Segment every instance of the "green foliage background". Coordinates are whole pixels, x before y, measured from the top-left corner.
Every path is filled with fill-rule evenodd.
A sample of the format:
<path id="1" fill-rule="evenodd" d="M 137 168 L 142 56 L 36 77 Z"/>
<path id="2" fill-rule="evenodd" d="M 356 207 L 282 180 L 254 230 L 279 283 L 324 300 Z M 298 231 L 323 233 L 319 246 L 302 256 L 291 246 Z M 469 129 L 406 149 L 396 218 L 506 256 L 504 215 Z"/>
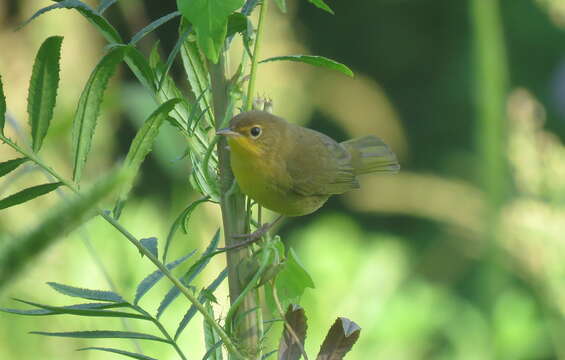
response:
<path id="1" fill-rule="evenodd" d="M 399 175 L 363 178 L 361 190 L 331 199 L 323 209 L 309 216 L 287 220 L 279 230 L 284 240 L 292 244 L 316 283 L 315 291 L 307 291 L 301 303 L 310 321 L 306 349 L 314 354 L 336 316 L 348 316 L 364 329 L 349 359 L 565 359 L 562 339 L 565 334 L 564 230 L 565 154 L 562 143 L 565 132 L 565 70 L 563 59 L 565 44 L 565 12 L 560 0 L 501 0 L 500 11 L 508 71 L 501 147 L 485 151 L 481 142 L 489 136 L 489 124 L 481 126 L 477 98 L 500 73 L 477 73 L 478 45 L 473 25 L 480 23 L 470 1 L 436 0 L 360 0 L 353 2 L 327 0 L 336 16 L 321 11 L 305 1 L 288 1 L 288 15 L 271 6 L 262 52 L 264 58 L 298 53 L 322 55 L 349 65 L 357 76 L 352 79 L 338 73 L 294 63 L 265 63 L 259 68 L 258 92 L 274 98 L 276 114 L 343 140 L 370 132 L 382 136 L 398 154 L 403 168 Z M 105 43 L 85 20 L 64 10 L 37 19 L 34 25 L 13 33 L 13 29 L 46 2 L 8 0 L 0 3 L 0 69 L 10 112 L 25 130 L 27 89 L 35 53 L 46 36 L 63 35 L 60 94 L 49 134 L 43 139 L 43 156 L 70 178 L 72 158 L 70 137 L 74 109 L 89 73 L 100 58 Z M 53 281 L 94 288 L 108 287 L 84 239 L 96 249 L 121 293 L 133 296 L 136 284 L 154 267 L 140 260 L 139 253 L 100 219 L 95 220 L 55 245 L 0 294 L 0 306 L 12 306 L 10 296 L 63 304 L 67 299 L 52 292 L 44 282 Z M 189 201 L 197 198 L 188 185 L 189 162 L 177 159 L 184 153 L 183 139 L 165 123 L 124 214 L 122 222 L 139 236 L 165 238 L 171 223 Z M 137 129 L 153 109 L 153 103 L 123 66 L 117 77 L 112 78 L 104 103 L 85 178 L 110 170 L 116 158 L 124 156 Z M 73 351 L 81 347 L 98 345 L 90 340 L 44 338 L 26 333 L 35 330 L 59 331 L 123 326 L 117 321 L 65 317 L 27 318 L 0 313 L 0 359 L 107 359 L 110 355 Z M 107 13 L 123 34 L 133 34 L 147 23 L 175 9 L 175 1 L 121 1 Z M 204 248 L 220 223 L 218 210 L 205 204 L 191 217 L 189 235 L 177 234 L 171 259 L 193 248 Z M 0 234 L 16 234 L 42 221 L 58 198 L 54 193 L 0 214 Z M 191 322 L 181 341 L 191 353 L 202 354 L 201 322 Z M 507 167 L 495 176 L 503 188 L 494 194 L 483 178 L 490 158 L 501 158 Z M 165 50 L 169 52 L 175 40 L 175 26 L 168 25 L 157 31 Z M 179 298 L 164 320 L 174 326 L 188 305 Z M 163 359 L 175 357 L 165 346 L 143 343 L 144 350 Z M 0 198 L 22 187 L 4 180 L 0 184 Z M 156 302 L 168 287 L 161 283 L 143 301 Z M 216 257 L 205 271 L 211 276 L 224 268 L 223 260 Z M 0 147 L 0 162 L 16 157 L 5 147 Z M 228 302 L 225 285 L 216 295 L 221 305 Z M 27 186 L 43 183 L 45 179 L 36 171 Z M 130 323 L 134 330 L 145 330 L 145 323 Z M 148 52 L 152 38 L 139 44 Z M 497 35 L 483 29 L 489 40 Z"/>

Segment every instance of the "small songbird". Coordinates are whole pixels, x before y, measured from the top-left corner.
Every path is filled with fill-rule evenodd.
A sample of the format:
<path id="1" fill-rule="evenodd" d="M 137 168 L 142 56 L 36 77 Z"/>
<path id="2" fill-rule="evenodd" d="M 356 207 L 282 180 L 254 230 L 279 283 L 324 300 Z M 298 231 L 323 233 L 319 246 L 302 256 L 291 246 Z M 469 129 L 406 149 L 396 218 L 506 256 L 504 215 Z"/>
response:
<path id="1" fill-rule="evenodd" d="M 395 155 L 384 142 L 375 136 L 369 135 L 339 143 L 319 132 L 290 123 L 283 119 L 265 111 L 250 111 L 241 113 L 232 119 L 229 128 L 218 130 L 216 134 L 227 136 L 230 149 L 231 168 L 242 191 L 262 206 L 285 216 L 299 216 L 311 213 L 319 209 L 333 194 L 341 194 L 360 187 L 356 176 L 371 173 L 395 173 L 400 169 Z"/>

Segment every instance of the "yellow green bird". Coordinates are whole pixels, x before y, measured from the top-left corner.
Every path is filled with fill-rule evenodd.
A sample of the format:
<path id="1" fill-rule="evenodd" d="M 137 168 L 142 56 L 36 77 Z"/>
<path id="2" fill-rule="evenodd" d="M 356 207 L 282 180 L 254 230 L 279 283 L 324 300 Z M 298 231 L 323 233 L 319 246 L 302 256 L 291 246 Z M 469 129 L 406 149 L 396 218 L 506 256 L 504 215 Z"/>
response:
<path id="1" fill-rule="evenodd" d="M 229 128 L 219 130 L 216 134 L 228 137 L 231 167 L 235 177 L 243 193 L 255 200 L 259 205 L 285 216 L 297 216 L 309 214 L 320 208 L 332 195 L 341 194 L 353 189 L 359 188 L 358 175 L 373 173 L 395 173 L 400 169 L 395 155 L 384 142 L 375 136 L 369 135 L 339 143 L 322 133 L 290 123 L 283 119 L 265 111 L 250 111 L 239 114 L 231 120 Z"/>

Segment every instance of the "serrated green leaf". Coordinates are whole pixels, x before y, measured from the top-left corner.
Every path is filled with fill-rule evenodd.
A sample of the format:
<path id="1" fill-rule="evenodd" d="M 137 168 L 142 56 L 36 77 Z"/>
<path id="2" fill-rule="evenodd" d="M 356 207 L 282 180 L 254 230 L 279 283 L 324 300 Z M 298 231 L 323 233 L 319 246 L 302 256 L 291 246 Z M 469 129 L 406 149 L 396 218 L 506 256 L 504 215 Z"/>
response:
<path id="1" fill-rule="evenodd" d="M 2 78 L 0 75 L 0 135 L 4 135 L 5 118 L 6 112 L 6 100 L 3 88 Z"/>
<path id="2" fill-rule="evenodd" d="M 280 10 L 281 12 L 286 13 L 287 11 L 286 0 L 275 0 L 275 2 Z"/>
<path id="3" fill-rule="evenodd" d="M 131 306 L 127 303 L 88 303 L 84 304 L 79 304 L 60 307 L 60 309 L 81 310 L 101 310 L 115 308 L 127 307 Z M 62 311 L 49 310 L 44 308 L 27 310 L 6 308 L 0 308 L 0 311 L 19 315 L 34 316 L 42 316 L 62 314 Z M 17 301 L 21 300 L 15 299 Z"/>
<path id="4" fill-rule="evenodd" d="M 1 177 L 9 173 L 14 170 L 22 164 L 29 160 L 28 158 L 24 157 L 23 158 L 19 158 L 10 160 L 0 163 L 0 177 Z"/>
<path id="5" fill-rule="evenodd" d="M 100 330 L 94 331 L 84 331 L 62 332 L 49 332 L 33 331 L 29 334 L 35 334 L 40 335 L 57 337 L 80 338 L 87 338 L 91 339 L 98 338 L 111 338 L 134 339 L 157 341 L 166 343 L 170 343 L 168 340 L 155 336 L 147 334 L 134 332 L 122 331 Z"/>
<path id="6" fill-rule="evenodd" d="M 202 51 L 212 62 L 217 63 L 223 46 L 227 31 L 228 16 L 244 4 L 244 0 L 177 0 L 177 6 L 182 15 L 194 25 L 197 36 L 198 46 Z"/>
<path id="7" fill-rule="evenodd" d="M 97 290 L 81 288 L 58 283 L 52 282 L 46 283 L 53 288 L 53 289 L 62 294 L 73 297 L 77 297 L 85 299 L 122 303 L 126 301 L 123 298 L 115 292 L 103 290 Z"/>
<path id="8" fill-rule="evenodd" d="M 152 238 L 146 238 L 140 239 L 140 241 L 141 245 L 147 249 L 148 251 L 152 253 L 154 257 L 158 258 L 158 239 L 154 237 L 150 237 Z"/>
<path id="9" fill-rule="evenodd" d="M 146 26 L 134 35 L 130 41 L 128 45 L 134 45 L 144 37 L 159 27 L 171 20 L 181 15 L 179 11 L 174 11 L 157 19 Z"/>
<path id="10" fill-rule="evenodd" d="M 306 288 L 313 288 L 315 287 L 312 279 L 301 263 L 293 249 L 291 248 L 289 252 L 283 269 L 279 272 L 275 282 L 278 296 L 283 308 L 287 308 L 291 304 L 298 304 L 302 295 Z"/>
<path id="11" fill-rule="evenodd" d="M 217 231 L 207 248 L 201 256 L 198 261 L 195 262 L 183 276 L 180 281 L 186 286 L 189 286 L 194 279 L 196 278 L 209 262 L 212 256 L 212 254 L 217 248 L 220 237 L 219 229 Z M 172 286 L 170 290 L 169 290 L 160 304 L 157 311 L 156 317 L 159 318 L 176 297 L 180 294 L 180 290 L 176 287 Z"/>
<path id="12" fill-rule="evenodd" d="M 278 352 L 278 360 L 299 360 L 302 356 L 306 337 L 307 327 L 307 320 L 304 309 L 297 305 L 290 305 L 287 310 L 285 316 L 285 321 L 286 325 L 280 340 Z M 287 326 L 290 326 L 294 334 L 290 332 Z M 294 335 L 297 337 L 299 342 L 298 343 Z"/>
<path id="13" fill-rule="evenodd" d="M 166 262 L 167 257 L 170 245 L 175 234 L 178 229 L 182 224 L 184 229 L 192 213 L 200 204 L 208 201 L 210 197 L 204 197 L 193 202 L 186 207 L 177 218 L 174 222 L 170 229 L 165 243 L 163 255 L 163 262 Z"/>
<path id="14" fill-rule="evenodd" d="M 136 313 L 132 313 L 120 311 L 113 311 L 97 308 L 93 308 L 61 306 L 55 306 L 36 303 L 24 300 L 15 299 L 28 305 L 29 305 L 53 312 L 53 314 L 64 314 L 81 316 L 100 317 L 108 317 L 131 318 L 136 319 L 151 320 L 150 318 L 144 315 Z"/>
<path id="15" fill-rule="evenodd" d="M 28 113 L 32 136 L 32 147 L 34 152 L 38 152 L 47 133 L 53 115 L 59 83 L 59 75 L 60 67 L 59 63 L 61 48 L 63 37 L 59 36 L 53 36 L 46 39 L 41 46 L 36 56 L 29 85 L 28 98 L 28 105 L 27 109 Z"/>
<path id="16" fill-rule="evenodd" d="M 142 163 L 147 155 L 151 150 L 154 141 L 158 134 L 160 127 L 168 116 L 169 112 L 174 108 L 177 103 L 182 101 L 179 99 L 172 99 L 160 105 L 160 106 L 151 114 L 137 133 L 132 142 L 124 162 L 124 166 L 127 167 L 132 174 L 137 174 Z M 119 218 L 125 202 L 133 185 L 133 176 L 130 182 L 125 184 L 119 196 L 113 211 L 115 219 Z"/>
<path id="17" fill-rule="evenodd" d="M 97 347 L 89 347 L 85 348 L 78 349 L 78 351 L 95 350 L 108 352 L 122 355 L 128 357 L 141 360 L 157 360 L 157 359 L 141 354 L 113 348 Z"/>
<path id="18" fill-rule="evenodd" d="M 326 58 L 321 56 L 299 55 L 291 55 L 287 56 L 282 56 L 269 58 L 264 60 L 260 61 L 260 63 L 264 63 L 276 61 L 289 61 L 300 62 L 320 67 L 323 67 L 331 69 L 336 70 L 350 77 L 354 77 L 354 73 L 345 65 L 331 59 Z"/>
<path id="19" fill-rule="evenodd" d="M 86 19 L 96 27 L 109 42 L 114 43 L 121 43 L 122 40 L 119 34 L 113 26 L 103 17 L 97 14 L 96 11 L 86 4 L 77 0 L 65 0 L 43 8 L 39 10 L 19 27 L 20 28 L 25 26 L 39 16 L 49 11 L 57 9 L 75 9 L 81 13 Z"/>
<path id="20" fill-rule="evenodd" d="M 109 79 L 115 70 L 116 66 L 122 61 L 128 48 L 125 46 L 116 46 L 111 49 L 101 60 L 91 74 L 89 79 L 80 97 L 73 124 L 73 150 L 74 156 L 73 179 L 76 183 L 80 182 L 83 170 L 89 153 L 104 92 Z"/>
<path id="21" fill-rule="evenodd" d="M 308 0 L 309 2 L 313 4 L 317 7 L 323 10 L 328 12 L 333 15 L 334 15 L 334 11 L 323 1 L 325 0 Z"/>
<path id="22" fill-rule="evenodd" d="M 24 203 L 35 198 L 48 193 L 56 189 L 63 184 L 60 182 L 55 183 L 49 183 L 35 186 L 27 188 L 21 191 L 6 197 L 6 198 L 0 200 L 0 210 L 20 204 Z"/>
<path id="23" fill-rule="evenodd" d="M 155 75 L 152 70 L 143 54 L 136 48 L 130 45 L 127 52 L 125 61 L 130 69 L 141 83 L 149 90 L 152 92 L 156 92 L 156 82 Z"/>
<path id="24" fill-rule="evenodd" d="M 165 275 L 160 270 L 156 270 L 141 281 L 136 290 L 136 296 L 135 294 L 134 304 L 137 304 L 144 295 Z M 180 265 L 194 254 L 197 250 L 193 250 L 193 251 L 186 255 L 170 263 L 166 264 L 167 269 L 171 270 Z"/>
<path id="25" fill-rule="evenodd" d="M 179 324 L 175 334 L 174 339 L 176 341 L 182 332 L 197 312 L 196 306 L 191 305 L 187 312 Z M 213 293 L 222 282 L 226 278 L 228 273 L 228 269 L 224 269 L 209 286 L 204 289 L 209 293 Z M 198 296 L 198 301 L 202 304 L 205 302 L 206 298 L 202 295 Z"/>
<path id="26" fill-rule="evenodd" d="M 359 337 L 361 329 L 357 324 L 347 318 L 339 317 L 330 329 L 324 341 L 321 346 L 319 353 L 316 360 L 341 360 L 357 341 Z"/>
<path id="27" fill-rule="evenodd" d="M 2 243 L 0 247 L 0 288 L 6 284 L 28 263 L 58 238 L 70 232 L 94 215 L 94 210 L 102 199 L 114 191 L 121 183 L 128 174 L 123 172 L 117 172 L 108 176 L 87 191 L 81 192 L 81 197 L 75 197 L 50 210 L 48 214 L 44 216 L 44 220 L 34 229 L 28 233 L 20 236 L 12 241 Z"/>
<path id="28" fill-rule="evenodd" d="M 213 126 L 214 122 L 211 103 L 212 104 L 211 86 L 209 74 L 206 66 L 205 59 L 202 58 L 197 46 L 195 42 L 187 40 L 183 42 L 181 49 L 181 57 L 185 72 L 192 91 L 196 100 L 196 108 L 198 108 L 204 113 L 205 119 L 208 125 Z M 189 123 L 188 127 L 194 127 L 193 124 Z"/>
<path id="29" fill-rule="evenodd" d="M 221 360 L 223 359 L 221 347 L 220 346 L 222 342 L 220 337 L 215 330 L 209 323 L 208 321 L 204 320 L 203 323 L 203 327 L 205 344 L 207 352 L 203 358 L 203 360 L 209 359 L 214 360 Z M 208 300 L 205 304 L 206 311 L 214 318 L 214 314 L 212 306 Z"/>

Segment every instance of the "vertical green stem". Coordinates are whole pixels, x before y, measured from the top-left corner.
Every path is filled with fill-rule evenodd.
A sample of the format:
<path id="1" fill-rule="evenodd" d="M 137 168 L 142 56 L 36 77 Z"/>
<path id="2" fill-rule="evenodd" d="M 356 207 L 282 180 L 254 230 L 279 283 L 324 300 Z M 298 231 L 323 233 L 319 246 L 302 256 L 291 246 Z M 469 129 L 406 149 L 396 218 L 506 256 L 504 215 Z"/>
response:
<path id="1" fill-rule="evenodd" d="M 504 40 L 499 7 L 499 0 L 471 0 L 471 10 L 474 39 L 475 69 L 475 97 L 477 108 L 477 126 L 476 137 L 480 158 L 478 163 L 481 172 L 482 184 L 488 197 L 490 211 L 489 218 L 493 219 L 493 215 L 496 215 L 504 199 L 508 175 L 504 156 L 505 150 L 505 106 L 507 91 L 507 63 Z"/>
<path id="2" fill-rule="evenodd" d="M 247 221 L 245 198 L 238 189 L 231 191 L 234 179 L 229 160 L 229 152 L 226 148 L 226 141 L 223 137 L 219 139 L 217 148 L 219 163 L 219 168 L 221 199 L 220 203 L 222 214 L 225 242 L 226 247 L 233 245 L 238 241 L 233 236 L 245 233 Z M 258 323 L 262 319 L 257 314 L 260 309 L 257 301 L 256 290 L 251 290 L 242 300 L 237 309 L 237 314 L 245 314 L 242 320 L 238 324 L 232 335 L 237 339 L 241 351 L 250 358 L 261 358 L 260 342 L 262 335 Z M 223 119 L 226 115 L 229 93 L 228 83 L 225 70 L 225 54 L 222 53 L 218 64 L 210 64 L 211 85 L 213 97 L 213 108 L 216 119 Z M 251 256 L 250 251 L 247 247 L 226 252 L 228 269 L 228 279 L 230 299 L 232 305 L 244 290 L 244 286 L 239 275 L 240 264 Z M 222 121 L 216 121 L 217 126 L 221 126 Z"/>
<path id="3" fill-rule="evenodd" d="M 264 24 L 264 20 L 268 7 L 268 0 L 263 0 L 262 2 L 256 36 L 254 49 L 253 53 L 251 66 L 250 77 L 248 87 L 246 103 L 245 110 L 249 112 L 252 108 L 254 96 L 255 88 L 256 76 L 259 56 Z"/>

